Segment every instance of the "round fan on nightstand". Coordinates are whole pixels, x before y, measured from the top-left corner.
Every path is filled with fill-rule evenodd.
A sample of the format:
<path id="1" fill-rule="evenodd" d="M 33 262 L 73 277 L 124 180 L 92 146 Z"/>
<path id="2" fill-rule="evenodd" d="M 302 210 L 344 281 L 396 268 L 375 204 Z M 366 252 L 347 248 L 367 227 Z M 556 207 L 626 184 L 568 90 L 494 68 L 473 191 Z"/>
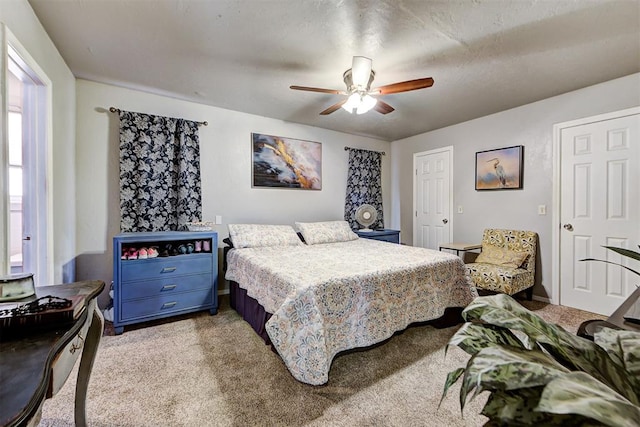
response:
<path id="1" fill-rule="evenodd" d="M 355 218 L 358 223 L 364 227 L 364 228 L 358 231 L 369 232 L 374 231 L 368 227 L 373 224 L 377 219 L 377 212 L 374 206 L 367 204 L 363 204 L 357 208 L 355 214 Z"/>

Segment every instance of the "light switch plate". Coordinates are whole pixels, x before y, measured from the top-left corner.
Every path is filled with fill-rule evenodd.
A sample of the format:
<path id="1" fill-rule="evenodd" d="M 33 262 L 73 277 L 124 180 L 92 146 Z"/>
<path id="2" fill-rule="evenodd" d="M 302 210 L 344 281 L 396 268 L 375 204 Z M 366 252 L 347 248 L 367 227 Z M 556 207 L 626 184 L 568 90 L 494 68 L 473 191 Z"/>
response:
<path id="1" fill-rule="evenodd" d="M 546 215 L 546 205 L 539 205 L 538 208 L 538 214 L 541 215 Z"/>
<path id="2" fill-rule="evenodd" d="M 457 208 L 457 212 L 458 214 L 462 214 L 463 212 L 463 206 L 459 205 Z"/>
<path id="3" fill-rule="evenodd" d="M 215 218 L 215 224 L 218 225 L 222 224 L 222 216 L 220 215 L 216 215 Z"/>

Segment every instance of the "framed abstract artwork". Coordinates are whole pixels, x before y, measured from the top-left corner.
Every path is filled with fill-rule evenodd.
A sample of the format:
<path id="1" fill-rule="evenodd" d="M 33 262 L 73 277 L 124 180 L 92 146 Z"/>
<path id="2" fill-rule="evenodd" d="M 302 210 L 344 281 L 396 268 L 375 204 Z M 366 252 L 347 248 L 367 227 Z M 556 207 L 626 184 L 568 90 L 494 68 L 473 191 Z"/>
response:
<path id="1" fill-rule="evenodd" d="M 524 147 L 522 145 L 476 152 L 475 167 L 475 190 L 496 190 L 519 189 L 523 188 L 523 151 Z"/>
<path id="2" fill-rule="evenodd" d="M 252 187 L 287 188 L 318 190 L 322 189 L 322 143 L 252 132 Z"/>

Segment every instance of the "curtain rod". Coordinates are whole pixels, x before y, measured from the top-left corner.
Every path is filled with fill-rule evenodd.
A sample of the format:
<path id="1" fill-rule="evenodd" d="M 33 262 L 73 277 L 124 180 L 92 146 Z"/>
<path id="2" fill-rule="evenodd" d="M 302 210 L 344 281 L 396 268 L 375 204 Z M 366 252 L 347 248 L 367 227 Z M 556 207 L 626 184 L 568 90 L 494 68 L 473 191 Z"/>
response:
<path id="1" fill-rule="evenodd" d="M 352 149 L 356 150 L 355 149 L 367 151 L 379 152 L 383 156 L 387 154 L 383 151 L 370 150 L 355 148 L 350 147 L 346 146 L 345 145 L 344 150 L 347 151 Z"/>
<path id="2" fill-rule="evenodd" d="M 109 110 L 112 113 L 119 113 L 121 110 L 117 108 L 113 107 L 110 107 Z M 208 126 L 208 122 L 206 121 L 202 121 L 204 122 L 194 122 L 197 123 L 199 125 Z"/>

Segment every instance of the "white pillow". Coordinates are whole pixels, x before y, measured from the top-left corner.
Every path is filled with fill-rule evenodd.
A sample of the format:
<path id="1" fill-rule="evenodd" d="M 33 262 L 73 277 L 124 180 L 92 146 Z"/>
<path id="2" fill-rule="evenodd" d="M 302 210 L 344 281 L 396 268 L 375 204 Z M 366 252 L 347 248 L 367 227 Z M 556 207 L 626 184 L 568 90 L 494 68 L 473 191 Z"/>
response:
<path id="1" fill-rule="evenodd" d="M 316 222 L 308 223 L 296 222 L 295 224 L 302 235 L 306 244 L 311 245 L 315 244 L 341 242 L 354 240 L 358 239 L 358 235 L 353 232 L 346 221 L 326 221 L 324 222 Z"/>
<path id="2" fill-rule="evenodd" d="M 294 246 L 303 244 L 293 227 L 288 225 L 243 224 L 228 224 L 229 236 L 234 248 L 266 247 L 267 246 Z"/>

